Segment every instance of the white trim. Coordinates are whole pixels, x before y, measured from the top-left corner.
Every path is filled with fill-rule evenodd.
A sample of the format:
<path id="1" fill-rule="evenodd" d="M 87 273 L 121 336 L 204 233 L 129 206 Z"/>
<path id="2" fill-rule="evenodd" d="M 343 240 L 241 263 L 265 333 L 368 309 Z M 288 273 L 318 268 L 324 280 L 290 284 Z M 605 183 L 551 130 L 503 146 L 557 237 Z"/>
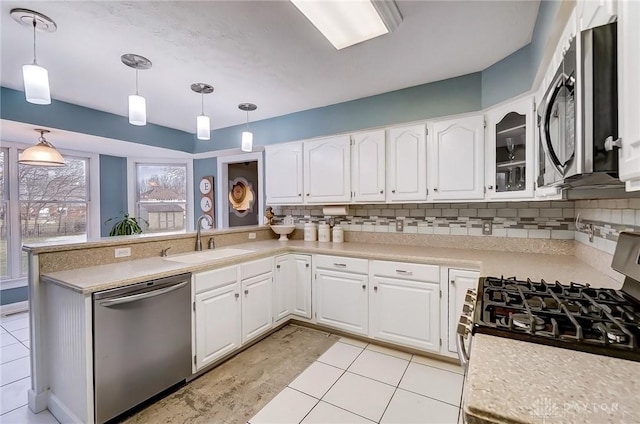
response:
<path id="1" fill-rule="evenodd" d="M 9 145 L 5 144 L 4 147 L 9 147 L 8 157 L 5 166 L 7 170 L 7 182 L 8 186 L 7 209 L 8 216 L 7 225 L 7 268 L 9 278 L 19 278 L 21 275 L 21 247 L 19 193 L 18 164 L 18 149 L 16 145 Z"/>
<path id="2" fill-rule="evenodd" d="M 48 408 L 52 414 L 59 422 L 64 423 L 72 423 L 93 422 L 93 418 L 85 420 L 79 418 L 57 397 L 48 389 L 47 394 L 48 399 L 47 404 Z"/>
<path id="3" fill-rule="evenodd" d="M 17 313 L 24 312 L 29 310 L 28 301 L 22 301 L 20 302 L 15 302 L 10 304 L 4 305 L 0 305 L 0 315 L 5 315 Z"/>
<path id="4" fill-rule="evenodd" d="M 225 156 L 240 155 L 245 153 L 239 148 L 234 148 L 232 149 L 218 150 L 214 151 L 210 151 L 198 153 L 192 155 L 193 159 L 200 159 L 215 158 Z M 265 150 L 265 146 L 259 145 L 254 145 L 251 153 L 261 152 Z"/>
<path id="5" fill-rule="evenodd" d="M 258 191 L 257 195 L 258 221 L 257 225 L 263 225 L 264 219 L 264 182 L 263 153 L 261 151 L 235 155 L 221 156 L 217 158 L 217 164 L 216 193 L 216 228 L 220 229 L 224 228 L 228 228 L 228 214 L 225 212 L 229 209 L 228 199 L 226 195 L 228 183 L 228 164 L 252 161 L 257 161 L 258 171 Z"/>
<path id="6" fill-rule="evenodd" d="M 186 180 L 187 184 L 186 201 L 185 199 L 186 207 L 185 233 L 194 228 L 194 192 L 193 169 L 193 160 L 190 158 L 143 158 L 127 157 L 127 204 L 128 213 L 132 216 L 136 216 L 136 200 L 135 195 L 137 183 L 136 164 L 177 165 L 186 165 Z"/>
<path id="7" fill-rule="evenodd" d="M 26 275 L 21 277 L 12 279 L 3 279 L 0 283 L 0 290 L 6 290 L 15 288 L 26 287 L 28 286 L 27 279 Z"/>

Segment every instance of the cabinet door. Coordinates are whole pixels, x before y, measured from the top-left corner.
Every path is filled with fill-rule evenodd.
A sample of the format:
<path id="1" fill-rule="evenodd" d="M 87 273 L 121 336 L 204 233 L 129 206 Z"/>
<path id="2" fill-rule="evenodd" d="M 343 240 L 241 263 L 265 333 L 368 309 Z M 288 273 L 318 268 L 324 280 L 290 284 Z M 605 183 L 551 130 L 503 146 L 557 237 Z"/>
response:
<path id="1" fill-rule="evenodd" d="M 453 353 L 457 353 L 456 338 L 456 331 L 458 322 L 461 315 L 464 302 L 465 294 L 468 289 L 477 289 L 479 274 L 477 271 L 473 271 L 450 269 L 449 272 L 448 297 L 448 350 Z"/>
<path id="2" fill-rule="evenodd" d="M 578 0 L 576 3 L 576 8 L 580 30 L 581 31 L 610 23 L 614 21 L 616 17 L 616 0 Z M 628 0 L 623 0 L 618 3 L 624 3 Z M 633 2 L 637 0 L 632 0 L 629 2 Z"/>
<path id="3" fill-rule="evenodd" d="M 272 287 L 273 277 L 271 272 L 242 281 L 242 344 L 269 330 L 272 326 Z"/>
<path id="4" fill-rule="evenodd" d="M 291 313 L 291 308 L 293 300 L 293 286 L 295 275 L 295 264 L 293 255 L 278 256 L 275 260 L 275 272 L 273 282 L 274 291 L 273 306 L 274 320 L 277 321 L 284 319 Z"/>
<path id="5" fill-rule="evenodd" d="M 388 144 L 387 179 L 387 200 L 393 202 L 398 201 L 427 200 L 427 185 L 426 181 L 427 175 L 426 165 L 427 161 L 426 152 L 425 125 L 415 125 L 413 126 L 394 128 L 389 130 Z"/>
<path id="6" fill-rule="evenodd" d="M 309 319 L 311 318 L 311 292 L 312 288 L 311 279 L 311 257 L 307 255 L 293 255 L 292 259 L 293 267 L 292 293 L 291 300 L 292 301 L 290 309 L 291 313 Z"/>
<path id="7" fill-rule="evenodd" d="M 238 281 L 221 287 L 200 293 L 195 296 L 196 370 L 200 369 L 240 347 L 241 339 L 241 315 L 240 286 Z"/>
<path id="8" fill-rule="evenodd" d="M 371 333 L 375 338 L 421 349 L 438 352 L 440 348 L 440 320 L 439 295 L 440 289 L 439 282 L 428 282 L 404 280 L 387 277 L 373 276 L 370 298 L 370 309 Z"/>
<path id="9" fill-rule="evenodd" d="M 487 199 L 528 198 L 533 198 L 535 134 L 534 125 L 533 98 L 527 97 L 513 103 L 495 108 L 487 113 L 488 138 L 487 143 Z"/>
<path id="10" fill-rule="evenodd" d="M 618 70 L 619 98 L 618 102 L 619 118 L 619 133 L 622 143 L 622 147 L 619 151 L 619 174 L 620 180 L 626 182 L 626 191 L 640 191 L 640 71 L 640 1 L 622 1 L 618 3 L 619 10 L 618 29 Z"/>
<path id="11" fill-rule="evenodd" d="M 303 203 L 303 153 L 302 142 L 268 146 L 265 147 L 265 176 L 267 204 L 280 204 Z"/>
<path id="12" fill-rule="evenodd" d="M 354 194 L 354 200 L 358 202 L 363 202 L 384 201 L 385 199 L 385 130 L 368 132 L 356 134 L 352 136 L 353 141 L 352 164 L 352 187 Z"/>
<path id="13" fill-rule="evenodd" d="M 304 142 L 304 174 L 305 202 L 310 203 L 345 202 L 351 202 L 350 153 L 350 136 L 340 136 L 324 139 Z"/>
<path id="14" fill-rule="evenodd" d="M 484 117 L 480 115 L 471 117 L 434 123 L 430 136 L 429 164 L 431 195 L 431 200 L 484 199 Z"/>
<path id="15" fill-rule="evenodd" d="M 368 276 L 325 270 L 317 270 L 316 275 L 315 295 L 316 303 L 316 313 L 317 323 L 337 328 L 357 334 L 368 335 L 368 309 L 367 290 Z"/>

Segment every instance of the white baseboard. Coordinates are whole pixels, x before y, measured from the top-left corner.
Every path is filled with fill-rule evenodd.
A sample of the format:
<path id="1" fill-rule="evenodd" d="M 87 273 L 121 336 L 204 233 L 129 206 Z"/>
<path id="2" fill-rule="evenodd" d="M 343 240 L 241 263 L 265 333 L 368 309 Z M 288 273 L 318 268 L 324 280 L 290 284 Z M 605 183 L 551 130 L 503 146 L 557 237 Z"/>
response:
<path id="1" fill-rule="evenodd" d="M 18 302 L 5 305 L 0 305 L 0 315 L 7 315 L 22 312 L 28 311 L 28 307 L 29 305 L 28 301 L 21 301 L 23 302 Z"/>
<path id="2" fill-rule="evenodd" d="M 52 414 L 59 422 L 63 424 L 70 423 L 82 423 L 84 422 L 72 413 L 60 400 L 53 393 L 49 392 L 48 401 L 47 405 L 49 410 Z M 90 422 L 94 422 L 91 419 Z"/>
<path id="3" fill-rule="evenodd" d="M 34 389 L 28 389 L 28 404 L 29 408 L 32 412 L 37 413 L 44 411 L 47 407 L 48 395 L 48 391 L 40 393 L 36 393 Z"/>

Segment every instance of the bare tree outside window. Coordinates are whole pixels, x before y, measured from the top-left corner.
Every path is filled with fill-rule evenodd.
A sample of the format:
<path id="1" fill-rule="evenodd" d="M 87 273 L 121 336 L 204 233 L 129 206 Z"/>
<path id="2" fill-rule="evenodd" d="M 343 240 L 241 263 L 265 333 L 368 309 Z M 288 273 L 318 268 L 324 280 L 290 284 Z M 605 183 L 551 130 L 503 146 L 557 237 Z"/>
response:
<path id="1" fill-rule="evenodd" d="M 187 170 L 185 165 L 143 164 L 137 164 L 136 168 L 137 180 L 137 202 L 138 216 L 145 219 L 149 224 L 145 232 L 154 232 L 185 231 L 185 227 L 187 180 Z"/>
<path id="2" fill-rule="evenodd" d="M 87 174 L 88 160 L 80 158 L 65 157 L 66 165 L 62 167 L 51 168 L 20 165 L 18 169 L 19 189 L 20 223 L 23 243 L 38 242 L 56 240 L 73 242 L 86 240 L 87 230 Z M 23 272 L 26 272 L 26 258 L 23 254 Z"/>

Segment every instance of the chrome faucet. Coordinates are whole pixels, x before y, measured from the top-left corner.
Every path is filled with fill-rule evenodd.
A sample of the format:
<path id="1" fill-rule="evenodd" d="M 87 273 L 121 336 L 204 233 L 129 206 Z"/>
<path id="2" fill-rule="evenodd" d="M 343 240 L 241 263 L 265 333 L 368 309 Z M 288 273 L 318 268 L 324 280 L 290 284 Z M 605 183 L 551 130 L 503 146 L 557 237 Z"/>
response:
<path id="1" fill-rule="evenodd" d="M 202 251 L 201 234 L 201 228 L 202 220 L 205 219 L 207 220 L 210 226 L 214 226 L 211 217 L 208 215 L 201 215 L 197 220 L 196 226 L 197 230 L 196 242 L 195 249 L 197 251 Z"/>

